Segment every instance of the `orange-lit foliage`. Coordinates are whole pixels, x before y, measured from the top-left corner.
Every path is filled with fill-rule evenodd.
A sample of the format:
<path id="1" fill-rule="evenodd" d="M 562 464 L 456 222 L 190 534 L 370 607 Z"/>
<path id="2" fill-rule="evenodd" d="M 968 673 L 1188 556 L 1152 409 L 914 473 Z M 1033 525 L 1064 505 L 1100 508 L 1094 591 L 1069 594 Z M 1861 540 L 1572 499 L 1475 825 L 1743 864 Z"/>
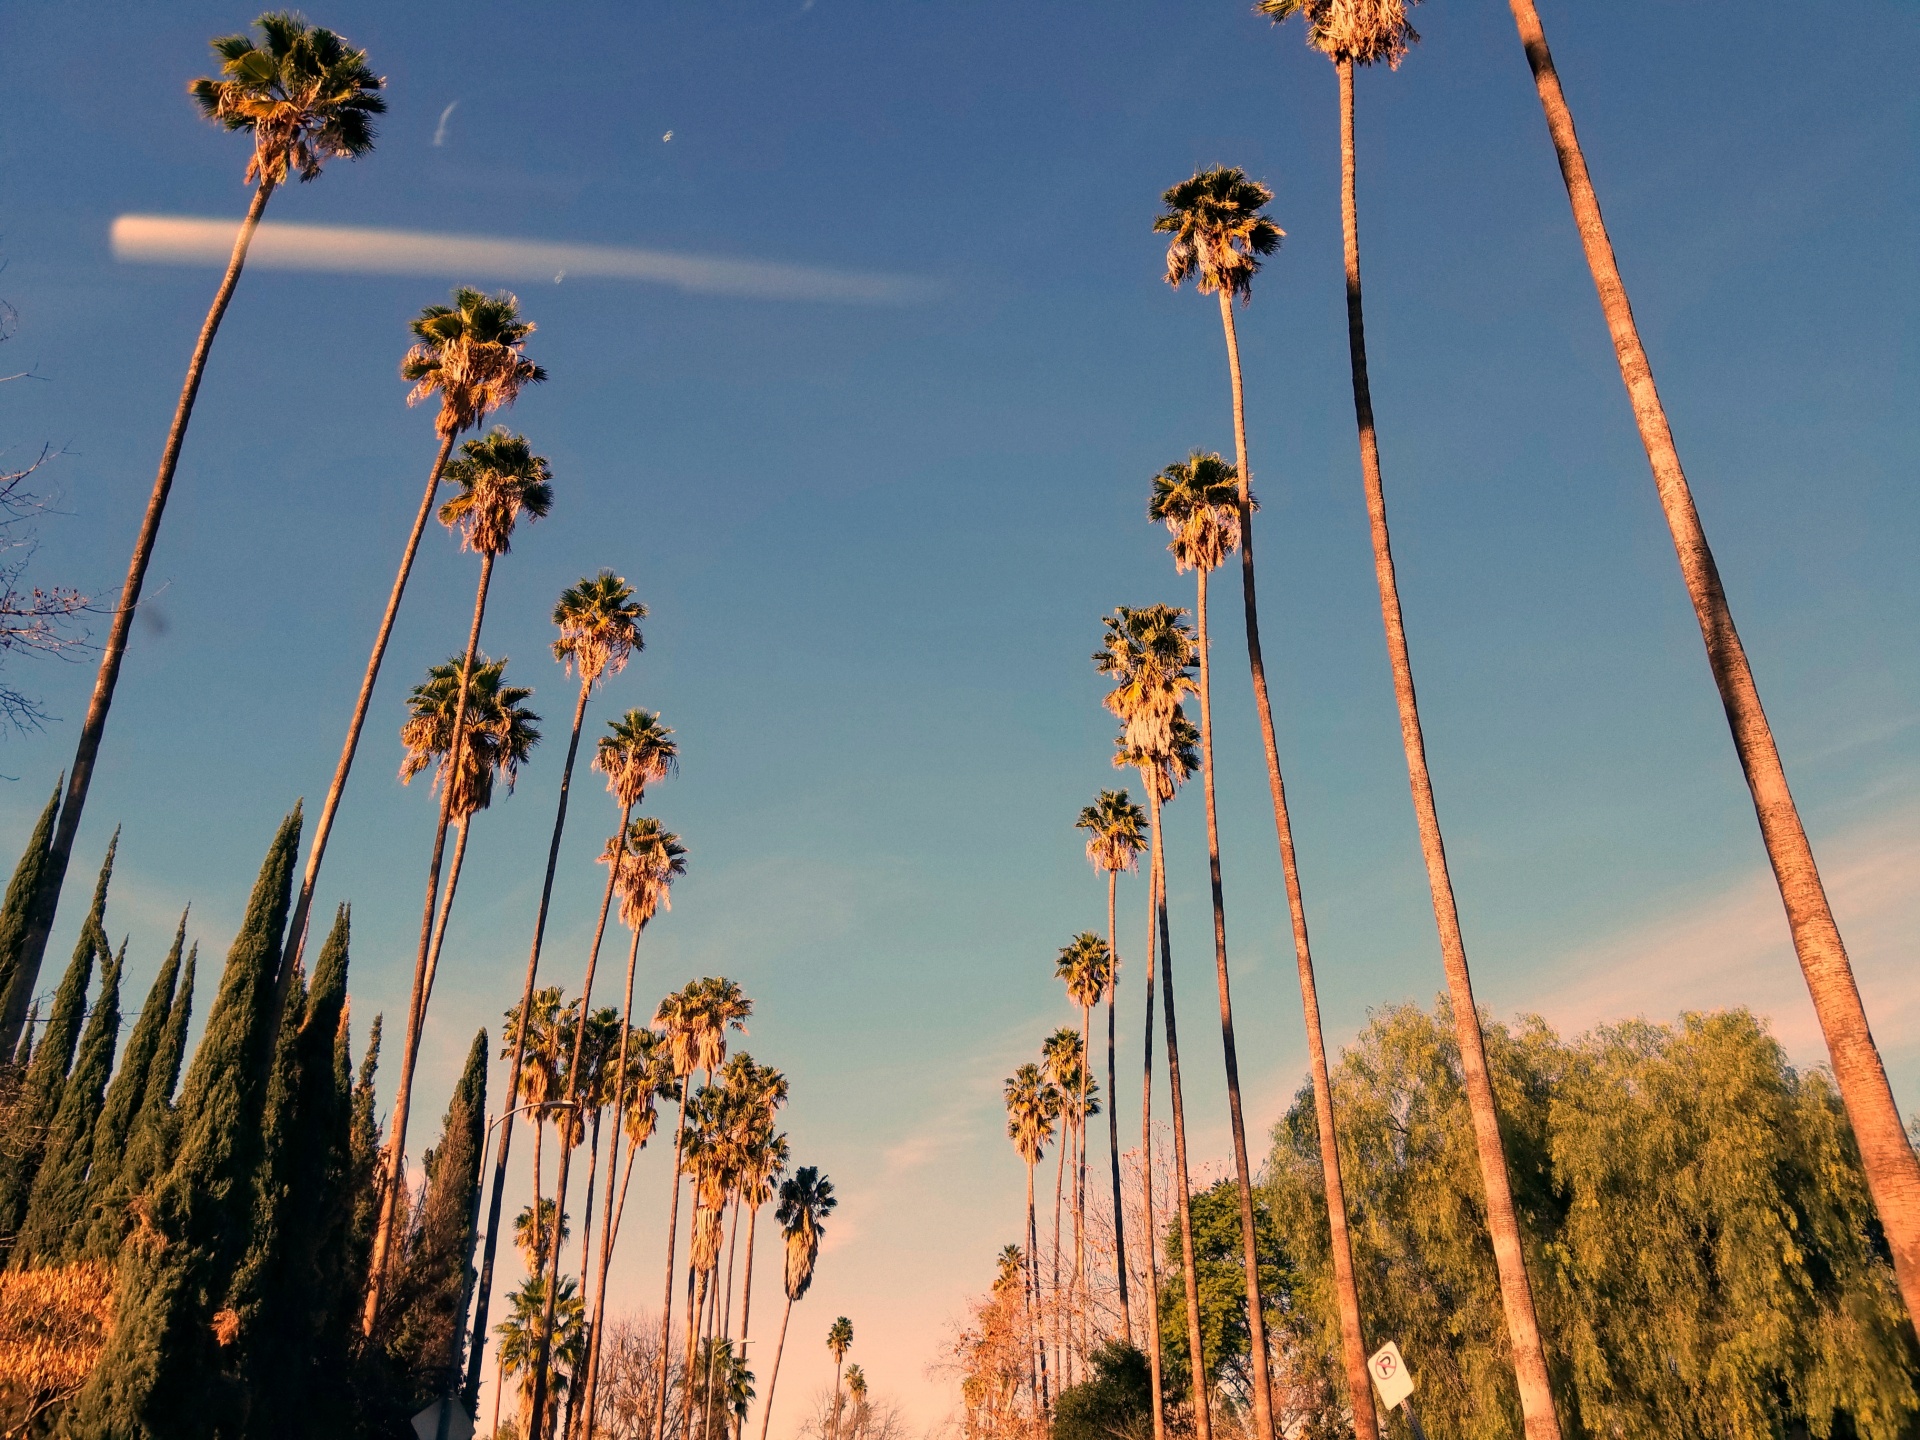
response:
<path id="1" fill-rule="evenodd" d="M 110 1325 L 112 1272 L 103 1262 L 89 1261 L 59 1267 L 0 1274 L 0 1435 L 25 1435 L 38 1417 L 76 1392 L 99 1360 Z"/>

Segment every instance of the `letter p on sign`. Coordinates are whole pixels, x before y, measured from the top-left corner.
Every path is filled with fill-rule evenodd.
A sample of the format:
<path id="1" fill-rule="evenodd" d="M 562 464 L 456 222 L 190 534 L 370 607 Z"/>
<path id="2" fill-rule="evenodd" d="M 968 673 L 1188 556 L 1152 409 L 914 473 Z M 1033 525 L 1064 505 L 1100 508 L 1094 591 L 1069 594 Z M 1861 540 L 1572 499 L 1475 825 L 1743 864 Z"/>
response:
<path id="1" fill-rule="evenodd" d="M 1374 1383 L 1384 1405 L 1390 1409 L 1397 1406 L 1410 1397 L 1414 1389 L 1413 1382 L 1396 1344 L 1390 1341 L 1369 1359 L 1368 1367 Z"/>

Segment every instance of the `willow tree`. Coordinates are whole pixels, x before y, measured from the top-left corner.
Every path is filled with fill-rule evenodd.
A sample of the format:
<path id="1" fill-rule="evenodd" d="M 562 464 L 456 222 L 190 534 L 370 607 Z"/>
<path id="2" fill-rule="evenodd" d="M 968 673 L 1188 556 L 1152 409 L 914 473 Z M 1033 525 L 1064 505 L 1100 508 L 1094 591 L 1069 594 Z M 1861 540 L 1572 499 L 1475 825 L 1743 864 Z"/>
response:
<path id="1" fill-rule="evenodd" d="M 220 64 L 220 76 L 195 79 L 187 89 L 207 119 L 227 130 L 249 133 L 254 146 L 243 179 L 255 188 L 225 271 L 194 346 L 149 500 L 114 611 L 41 880 L 40 899 L 12 970 L 33 990 L 89 789 L 134 618 L 211 346 L 231 299 L 268 200 L 296 171 L 302 183 L 318 178 L 328 160 L 361 158 L 374 148 L 373 117 L 384 112 L 383 81 L 366 63 L 366 52 L 290 12 L 268 12 L 254 23 L 259 36 L 227 35 L 210 42 Z"/>
<path id="2" fill-rule="evenodd" d="M 1571 116 L 1533 0 L 1509 0 L 1531 69 L 1581 240 L 1681 569 L 1785 909 L 1794 945 L 1820 1024 L 1909 1314 L 1920 1315 L 1920 1164 L 1899 1115 L 1841 937 L 1681 463 Z"/>

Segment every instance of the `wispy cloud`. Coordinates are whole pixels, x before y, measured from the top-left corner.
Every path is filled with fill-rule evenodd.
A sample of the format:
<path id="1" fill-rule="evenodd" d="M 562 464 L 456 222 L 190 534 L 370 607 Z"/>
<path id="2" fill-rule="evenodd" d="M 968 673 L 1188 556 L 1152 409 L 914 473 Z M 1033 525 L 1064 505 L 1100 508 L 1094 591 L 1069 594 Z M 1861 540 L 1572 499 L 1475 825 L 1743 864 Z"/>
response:
<path id="1" fill-rule="evenodd" d="M 636 248 L 340 226 L 290 224 L 268 221 L 259 226 L 247 259 L 252 267 L 332 273 L 426 276 L 481 282 L 602 279 L 664 284 L 689 292 L 747 298 L 886 305 L 906 304 L 930 298 L 938 287 L 915 277 L 703 256 Z M 122 215 L 111 224 L 111 247 L 117 260 L 140 263 L 205 265 L 227 263 L 238 229 L 237 221 L 183 216 Z"/>
<path id="2" fill-rule="evenodd" d="M 456 99 L 445 107 L 439 118 L 431 144 L 435 147 L 443 147 L 447 138 L 449 120 L 460 102 Z"/>

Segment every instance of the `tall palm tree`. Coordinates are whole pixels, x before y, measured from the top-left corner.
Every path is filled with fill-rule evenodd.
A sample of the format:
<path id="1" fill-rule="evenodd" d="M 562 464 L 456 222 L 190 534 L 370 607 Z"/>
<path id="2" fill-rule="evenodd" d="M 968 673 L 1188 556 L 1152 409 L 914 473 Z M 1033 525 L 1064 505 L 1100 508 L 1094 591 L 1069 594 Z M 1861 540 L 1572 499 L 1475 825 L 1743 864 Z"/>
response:
<path id="1" fill-rule="evenodd" d="M 829 1440 L 838 1440 L 838 1424 L 841 1407 L 841 1369 L 845 1354 L 852 1344 L 854 1336 L 853 1328 L 848 1317 L 840 1315 L 833 1323 L 828 1332 L 825 1345 L 836 1360 L 836 1375 L 829 1433 Z"/>
<path id="2" fill-rule="evenodd" d="M 1069 1359 L 1071 1341 L 1067 1321 L 1067 1304 L 1063 1301 L 1061 1274 L 1063 1184 L 1069 1157 L 1077 1154 L 1080 1130 L 1085 1118 L 1084 1088 L 1087 1077 L 1082 1036 L 1067 1026 L 1054 1031 L 1042 1044 L 1042 1065 L 1058 1097 L 1058 1110 L 1064 1126 L 1063 1142 L 1056 1150 L 1056 1186 L 1052 1259 L 1052 1294 L 1051 1309 L 1056 1376 L 1061 1387 L 1073 1384 Z"/>
<path id="3" fill-rule="evenodd" d="M 1586 256 L 1670 532 L 1783 902 L 1797 955 L 1815 1007 L 1910 1318 L 1920 1315 L 1920 1165 L 1899 1116 L 1840 935 L 1673 439 L 1544 31 L 1533 0 L 1510 0 Z"/>
<path id="4" fill-rule="evenodd" d="M 745 1271 L 743 1280 L 740 1352 L 744 1361 L 751 1339 L 750 1322 L 757 1216 L 761 1208 L 776 1197 L 790 1157 L 789 1143 L 785 1133 L 773 1133 L 769 1131 L 750 1149 L 743 1179 L 742 1202 L 748 1207 L 749 1221 Z M 744 1415 L 735 1426 L 736 1440 L 741 1436 L 744 1424 Z"/>
<path id="5" fill-rule="evenodd" d="M 481 555 L 481 568 L 451 729 L 452 774 L 462 772 L 468 680 L 473 671 L 493 568 L 499 555 L 510 552 L 511 538 L 522 514 L 535 521 L 550 512 L 553 495 L 550 470 L 545 458 L 534 455 L 526 439 L 498 427 L 487 436 L 462 444 L 460 457 L 447 465 L 446 474 L 460 490 L 440 508 L 441 523 L 461 531 L 463 547 Z M 400 1178 L 404 1173 L 406 1135 L 419 1034 L 424 1024 L 425 990 L 447 828 L 456 787 L 443 787 L 431 858 L 404 1043 L 391 1120 L 381 1205 L 374 1239 L 362 1331 L 370 1335 L 384 1290 Z"/>
<path id="6" fill-rule="evenodd" d="M 776 1219 L 783 1231 L 785 1305 L 763 1412 L 759 1440 L 767 1440 L 775 1388 L 792 1306 L 808 1292 L 814 1275 L 826 1218 L 837 1204 L 831 1181 L 812 1166 L 805 1166 L 781 1184 Z"/>
<path id="7" fill-rule="evenodd" d="M 1133 1336 L 1129 1295 L 1118 1136 L 1118 1108 L 1110 1099 L 1117 1097 L 1115 1060 L 1117 979 L 1120 967 L 1116 919 L 1117 877 L 1122 870 L 1133 871 L 1144 847 L 1147 815 L 1122 791 L 1101 791 L 1095 804 L 1083 808 L 1075 827 L 1089 831 L 1086 850 L 1089 861 L 1108 877 L 1108 945 L 1110 960 L 1106 990 L 1107 1018 L 1107 1075 L 1110 1171 L 1120 1303 L 1126 1340 L 1131 1345 Z"/>
<path id="8" fill-rule="evenodd" d="M 1384 61 L 1394 68 L 1418 37 L 1406 19 L 1404 0 L 1262 0 L 1262 9 L 1278 23 L 1297 12 L 1306 24 L 1308 42 L 1334 62 L 1338 78 L 1342 168 L 1342 214 L 1350 362 L 1362 474 L 1376 577 L 1414 808 L 1449 988 L 1487 1207 L 1487 1223 L 1495 1257 L 1522 1411 L 1529 1440 L 1558 1440 L 1560 1429 L 1510 1185 L 1504 1145 L 1428 767 L 1388 528 L 1366 356 L 1357 221 L 1353 67 Z"/>
<path id="9" fill-rule="evenodd" d="M 208 119 L 226 129 L 251 132 L 254 147 L 244 177 L 255 188 L 228 263 L 193 350 L 125 580 L 116 605 L 41 878 L 40 888 L 14 973 L 19 977 L 8 997 L 11 1012 L 0 1016 L 0 1031 L 11 1049 L 35 984 L 88 793 L 131 628 L 211 345 L 233 294 L 269 196 L 297 169 L 303 182 L 316 178 L 330 158 L 358 158 L 372 151 L 375 134 L 371 117 L 384 112 L 383 80 L 367 66 L 365 52 L 291 14 L 271 12 L 256 20 L 259 40 L 237 33 L 210 42 L 220 62 L 220 78 L 199 78 L 188 89 Z"/>
<path id="10" fill-rule="evenodd" d="M 1082 1008 L 1082 1024 L 1079 1039 L 1079 1063 L 1074 1108 L 1078 1133 L 1077 1176 L 1075 1195 L 1075 1257 L 1074 1288 L 1079 1304 L 1084 1305 L 1086 1284 L 1084 1246 L 1086 1186 L 1086 1119 L 1095 1112 L 1089 1053 L 1091 1008 L 1105 995 L 1111 994 L 1116 966 L 1108 943 L 1085 931 L 1060 951 L 1055 976 L 1064 982 L 1069 1000 Z M 1084 1334 L 1080 1341 L 1083 1351 L 1086 1347 Z"/>
<path id="11" fill-rule="evenodd" d="M 1271 1390 L 1253 1211 L 1251 1170 L 1247 1148 L 1229 979 L 1214 775 L 1208 619 L 1208 578 L 1241 543 L 1241 496 L 1237 471 L 1218 454 L 1197 450 L 1154 476 L 1147 511 L 1149 521 L 1166 525 L 1177 572 L 1195 571 L 1198 675 L 1202 773 L 1206 818 L 1216 977 L 1240 1216 L 1254 1387 L 1255 1436 L 1272 1440 Z M 1249 515 L 1259 507 L 1249 492 L 1245 499 Z"/>
<path id="12" fill-rule="evenodd" d="M 547 1213 L 541 1208 L 542 1159 L 543 1141 L 549 1107 L 560 1098 L 561 1066 L 566 1047 L 563 1014 L 570 1014 L 570 1007 L 564 1007 L 560 987 L 548 987 L 536 992 L 530 1000 L 505 1012 L 507 1031 L 520 1034 L 522 1014 L 526 1015 L 523 1061 L 517 1084 L 509 1092 L 510 1104 L 530 1112 L 534 1124 L 533 1183 L 535 1215 Z"/>
<path id="13" fill-rule="evenodd" d="M 852 1404 L 853 1415 L 849 1440 L 858 1440 L 865 1416 L 866 1398 L 868 1391 L 868 1384 L 862 1367 L 856 1364 L 847 1368 L 845 1380 L 846 1388 Z"/>
<path id="14" fill-rule="evenodd" d="M 604 676 L 622 671 L 631 655 L 645 647 L 638 623 L 648 614 L 624 580 L 604 570 L 563 590 L 552 617 L 561 634 L 554 644 L 554 654 L 570 672 L 577 668 L 580 680 L 523 991 L 523 1007 L 534 990 L 569 799 L 571 781 L 586 705 L 594 685 Z M 514 1100 L 507 1099 L 499 1124 L 502 1131 L 495 1158 L 486 1240 L 479 1275 L 466 1384 L 469 1405 L 478 1397 L 498 1227 L 513 1129 Z M 510 1048 L 508 1097 L 514 1096 L 524 1055 L 524 1036 L 516 1029 Z M 597 1329 L 589 1342 L 597 1347 Z"/>
<path id="15" fill-rule="evenodd" d="M 1030 1382 L 1036 1414 L 1050 1411 L 1045 1343 L 1038 1323 L 1039 1291 L 1034 1173 L 1047 1144 L 1051 1141 L 1059 1113 L 1058 1094 L 1039 1067 L 1030 1063 L 1021 1065 L 1004 1086 L 1008 1135 L 1026 1167 L 1026 1318 L 1029 1334 L 1027 1345 Z"/>
<path id="16" fill-rule="evenodd" d="M 1152 864 L 1168 1069 L 1170 1107 L 1175 1151 L 1176 1203 L 1181 1234 L 1190 1359 L 1195 1388 L 1195 1427 L 1199 1440 L 1212 1440 L 1198 1298 L 1198 1276 L 1192 1233 L 1183 1097 L 1166 902 L 1165 862 L 1159 811 L 1200 762 L 1195 746 L 1198 736 L 1184 714 L 1181 698 L 1194 691 L 1194 638 L 1181 609 L 1156 605 L 1142 608 L 1117 607 L 1113 616 L 1103 618 L 1105 642 L 1093 658 L 1097 669 L 1116 683 L 1103 703 L 1124 725 L 1113 764 L 1138 768 L 1151 800 Z M 1143 1144 L 1148 1188 L 1151 1184 L 1150 1150 Z"/>
<path id="17" fill-rule="evenodd" d="M 510 793 L 521 768 L 542 736 L 536 725 L 540 717 L 521 704 L 533 690 L 503 684 L 506 660 L 488 661 L 478 653 L 464 697 L 466 722 L 460 774 L 451 775 L 451 745 L 454 716 L 460 708 L 462 662 L 458 656 L 428 670 L 428 679 L 409 694 L 409 717 L 399 733 L 406 750 L 399 776 L 404 785 L 430 765 L 436 765 L 435 788 L 454 786 L 449 808 L 458 833 L 430 949 L 416 1025 L 429 1002 L 446 931 L 446 924 L 463 866 L 471 819 L 479 811 L 489 807 L 497 778 L 505 781 Z"/>
<path id="18" fill-rule="evenodd" d="M 435 429 L 440 441 L 370 656 L 328 793 L 313 833 L 305 872 L 288 925 L 288 955 L 278 974 L 274 1017 L 282 1014 L 286 989 L 303 955 L 307 924 L 318 875 L 402 598 L 454 444 L 460 434 L 479 425 L 488 411 L 511 407 L 523 386 L 544 381 L 546 372 L 524 356 L 524 343 L 536 326 L 519 318 L 517 299 L 507 292 L 493 297 L 462 286 L 454 292 L 454 306 L 428 305 L 409 325 L 416 342 L 402 359 L 401 376 L 415 384 L 407 399 L 410 406 L 437 395 L 439 401 Z"/>

